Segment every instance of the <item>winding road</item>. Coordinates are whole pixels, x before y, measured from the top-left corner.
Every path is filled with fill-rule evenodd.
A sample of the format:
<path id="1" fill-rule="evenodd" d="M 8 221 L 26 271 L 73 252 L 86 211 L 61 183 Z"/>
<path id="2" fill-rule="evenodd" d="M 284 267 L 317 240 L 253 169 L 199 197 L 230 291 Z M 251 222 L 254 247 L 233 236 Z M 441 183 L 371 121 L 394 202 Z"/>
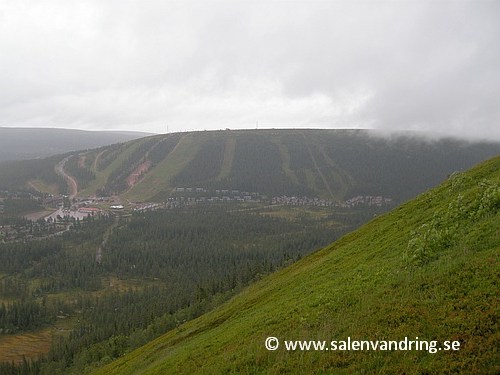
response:
<path id="1" fill-rule="evenodd" d="M 70 190 L 69 198 L 71 199 L 73 198 L 77 195 L 78 189 L 78 185 L 76 180 L 71 176 L 67 174 L 64 170 L 64 166 L 68 160 L 72 155 L 70 155 L 59 162 L 55 167 L 55 172 L 59 175 L 64 178 L 67 183 Z"/>

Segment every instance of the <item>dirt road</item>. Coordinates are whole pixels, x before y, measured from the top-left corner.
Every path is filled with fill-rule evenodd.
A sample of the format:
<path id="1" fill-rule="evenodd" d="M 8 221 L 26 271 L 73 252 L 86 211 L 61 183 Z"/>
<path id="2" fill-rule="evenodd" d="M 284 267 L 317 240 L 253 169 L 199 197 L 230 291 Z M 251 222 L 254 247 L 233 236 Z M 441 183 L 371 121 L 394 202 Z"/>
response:
<path id="1" fill-rule="evenodd" d="M 64 166 L 67 161 L 71 156 L 69 156 L 60 161 L 55 167 L 55 172 L 59 175 L 63 177 L 67 183 L 70 190 L 69 197 L 70 199 L 74 198 L 77 194 L 78 190 L 78 185 L 76 180 L 71 176 L 67 174 L 64 170 Z"/>

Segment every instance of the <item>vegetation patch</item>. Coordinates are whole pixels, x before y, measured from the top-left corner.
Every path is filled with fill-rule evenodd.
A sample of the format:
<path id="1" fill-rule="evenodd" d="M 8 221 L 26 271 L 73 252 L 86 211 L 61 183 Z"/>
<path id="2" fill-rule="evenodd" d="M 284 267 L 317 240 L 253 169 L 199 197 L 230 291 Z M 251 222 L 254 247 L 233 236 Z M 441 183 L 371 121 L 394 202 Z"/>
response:
<path id="1" fill-rule="evenodd" d="M 59 237 L 25 243 L 8 242 L 0 245 L 0 298 L 4 304 L 0 306 L 0 337 L 36 333 L 62 320 L 68 322 L 71 332 L 55 339 L 50 349 L 42 359 L 24 363 L 21 356 L 17 368 L 4 363 L 1 370 L 33 373 L 80 373 L 108 362 L 172 329 L 218 306 L 250 283 L 277 269 L 292 263 L 314 250 L 329 243 L 371 216 L 370 212 L 358 211 L 336 216 L 325 209 L 321 215 L 311 208 L 310 215 L 292 215 L 288 218 L 267 216 L 261 213 L 267 209 L 254 205 L 246 209 L 234 209 L 232 205 L 214 204 L 214 205 L 134 213 L 117 217 L 88 218 L 83 221 L 73 221 L 72 228 Z"/>
<path id="2" fill-rule="evenodd" d="M 263 278 L 220 307 L 166 334 L 96 372 L 105 374 L 220 373 L 448 373 L 498 373 L 497 349 L 498 333 L 498 255 L 500 248 L 498 189 L 500 182 L 500 158 L 497 157 L 462 175 L 454 176 L 438 188 L 426 193 L 385 215 L 379 216 L 355 232 L 348 234 L 330 246 L 304 258 L 289 267 Z M 287 351 L 281 346 L 277 351 L 266 351 L 263 341 L 270 336 L 278 337 L 282 346 L 284 340 L 371 340 L 401 340 L 405 338 L 438 341 L 454 340 L 460 343 L 460 350 L 431 352 L 427 350 L 395 351 Z M 416 233 L 426 237 L 431 250 L 423 257 L 412 258 Z"/>

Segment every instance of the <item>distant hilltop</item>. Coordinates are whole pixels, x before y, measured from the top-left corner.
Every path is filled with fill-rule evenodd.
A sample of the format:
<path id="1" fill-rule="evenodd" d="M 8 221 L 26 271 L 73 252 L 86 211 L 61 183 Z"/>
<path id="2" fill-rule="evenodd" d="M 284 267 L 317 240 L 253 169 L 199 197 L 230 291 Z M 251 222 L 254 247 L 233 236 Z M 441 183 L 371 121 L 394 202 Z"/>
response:
<path id="1" fill-rule="evenodd" d="M 49 156 L 77 150 L 90 149 L 115 143 L 124 142 L 143 137 L 151 134 L 140 132 L 108 131 L 91 131 L 68 129 L 46 128 L 16 128 L 0 127 L 0 161 L 13 160 L 43 158 Z"/>
<path id="2" fill-rule="evenodd" d="M 44 159 L 0 164 L 0 189 L 12 190 L 27 189 L 82 197 L 103 196 L 119 196 L 131 202 L 162 202 L 185 189 L 192 189 L 193 194 L 205 191 L 222 191 L 257 192 L 268 197 L 306 197 L 338 202 L 344 202 L 354 197 L 382 197 L 398 203 L 411 198 L 446 179 L 452 172 L 464 170 L 477 163 L 500 153 L 500 143 L 488 142 L 472 142 L 449 138 L 444 138 L 432 141 L 417 137 L 412 133 L 404 133 L 386 138 L 380 136 L 380 132 L 365 130 L 290 130 L 238 130 L 174 133 L 151 136 L 97 148 L 74 151 Z M 58 172 L 53 170 L 58 165 Z"/>

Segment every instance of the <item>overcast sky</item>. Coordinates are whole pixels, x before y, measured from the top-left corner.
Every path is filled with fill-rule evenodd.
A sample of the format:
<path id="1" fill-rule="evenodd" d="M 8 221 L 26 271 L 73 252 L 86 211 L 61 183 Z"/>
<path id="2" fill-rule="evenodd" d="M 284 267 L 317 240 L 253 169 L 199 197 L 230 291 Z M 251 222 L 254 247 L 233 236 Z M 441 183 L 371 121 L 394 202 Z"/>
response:
<path id="1" fill-rule="evenodd" d="M 500 140 L 500 1 L 217 1 L 46 1 L 0 0 L 0 126 L 21 126 L 133 130 L 157 132 L 175 131 L 232 128 L 264 128 L 362 128 L 423 130 Z"/>

